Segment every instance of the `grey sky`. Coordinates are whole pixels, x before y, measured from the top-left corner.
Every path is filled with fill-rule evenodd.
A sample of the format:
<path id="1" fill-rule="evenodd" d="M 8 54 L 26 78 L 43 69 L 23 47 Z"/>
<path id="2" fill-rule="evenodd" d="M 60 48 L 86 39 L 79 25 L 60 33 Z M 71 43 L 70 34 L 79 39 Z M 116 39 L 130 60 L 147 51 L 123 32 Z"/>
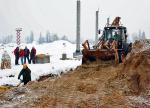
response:
<path id="1" fill-rule="evenodd" d="M 11 34 L 15 35 L 15 28 L 18 27 L 22 27 L 23 29 L 22 35 L 25 36 L 29 34 L 32 29 L 34 32 L 38 37 L 41 31 L 44 35 L 48 29 L 51 33 L 56 33 L 59 35 L 66 35 L 70 37 L 68 38 L 75 39 L 76 33 L 76 0 L 0 0 L 0 35 L 6 35 Z M 106 20 L 107 17 L 110 17 L 111 21 L 113 20 L 115 16 L 121 16 L 123 25 L 127 26 L 129 34 L 136 32 L 140 29 L 145 31 L 147 36 L 150 36 L 150 15 L 148 11 L 150 10 L 150 1 L 148 0 L 81 0 L 81 34 L 81 38 L 83 39 L 90 38 L 94 38 L 95 36 L 95 11 L 99 8 L 100 12 L 99 17 L 100 24 L 100 28 L 104 27 Z"/>

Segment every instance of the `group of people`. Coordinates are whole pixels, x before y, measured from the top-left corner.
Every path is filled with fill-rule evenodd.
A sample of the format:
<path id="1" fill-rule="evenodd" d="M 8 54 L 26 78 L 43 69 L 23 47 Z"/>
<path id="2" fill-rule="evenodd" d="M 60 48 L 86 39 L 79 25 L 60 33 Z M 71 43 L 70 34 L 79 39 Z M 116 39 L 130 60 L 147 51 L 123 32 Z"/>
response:
<path id="1" fill-rule="evenodd" d="M 15 61 L 15 65 L 19 65 L 19 57 L 21 61 L 21 63 L 23 66 L 23 67 L 18 76 L 18 79 L 20 79 L 22 84 L 23 81 L 24 85 L 26 85 L 30 80 L 31 82 L 31 71 L 28 67 L 26 63 L 27 60 L 30 65 L 32 61 L 33 64 L 35 64 L 36 49 L 33 47 L 32 46 L 31 52 L 27 47 L 26 45 L 24 49 L 21 48 L 20 50 L 19 47 L 16 47 L 15 51 L 14 49 Z M 22 75 L 23 77 L 22 81 L 20 78 Z"/>
<path id="2" fill-rule="evenodd" d="M 35 63 L 36 50 L 33 46 L 31 50 L 31 52 L 27 47 L 26 45 L 24 49 L 19 49 L 19 47 L 16 47 L 15 51 L 14 49 L 15 61 L 15 65 L 19 65 L 19 57 L 21 61 L 22 66 L 24 64 L 26 64 L 26 59 L 27 59 L 29 64 L 32 62 L 34 65 Z"/>

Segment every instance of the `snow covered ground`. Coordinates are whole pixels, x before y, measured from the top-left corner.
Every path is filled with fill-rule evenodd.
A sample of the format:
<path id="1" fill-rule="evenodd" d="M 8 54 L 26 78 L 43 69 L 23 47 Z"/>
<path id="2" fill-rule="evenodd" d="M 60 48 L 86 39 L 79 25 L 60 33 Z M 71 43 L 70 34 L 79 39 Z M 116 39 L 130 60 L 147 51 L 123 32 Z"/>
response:
<path id="1" fill-rule="evenodd" d="M 30 50 L 33 46 L 36 48 L 37 52 L 37 54 L 46 54 L 51 55 L 50 58 L 50 63 L 42 64 L 28 64 L 28 66 L 31 70 L 31 76 L 32 80 L 35 80 L 39 78 L 39 76 L 48 74 L 52 73 L 53 74 L 59 74 L 62 72 L 66 72 L 71 69 L 75 69 L 78 65 L 81 65 L 81 60 L 73 58 L 73 53 L 75 50 L 76 45 L 68 42 L 66 41 L 60 40 L 52 43 L 42 44 L 36 44 L 36 42 L 35 42 L 31 44 L 21 44 L 21 48 L 24 48 L 26 45 Z M 16 47 L 16 44 L 11 43 L 4 46 L 0 46 L 0 60 L 2 55 L 5 50 L 8 52 L 11 57 L 11 63 L 12 67 L 13 68 L 9 69 L 0 70 L 0 85 L 4 85 L 9 84 L 7 85 L 12 85 L 16 86 L 19 82 L 18 78 L 17 80 L 18 75 L 22 68 L 22 65 L 15 66 L 15 58 L 13 52 Z M 62 53 L 66 53 L 67 54 L 67 58 L 72 58 L 69 60 L 60 60 L 61 56 L 62 58 Z M 19 63 L 21 64 L 21 62 L 19 59 Z M 64 44 L 65 42 L 65 46 Z"/>

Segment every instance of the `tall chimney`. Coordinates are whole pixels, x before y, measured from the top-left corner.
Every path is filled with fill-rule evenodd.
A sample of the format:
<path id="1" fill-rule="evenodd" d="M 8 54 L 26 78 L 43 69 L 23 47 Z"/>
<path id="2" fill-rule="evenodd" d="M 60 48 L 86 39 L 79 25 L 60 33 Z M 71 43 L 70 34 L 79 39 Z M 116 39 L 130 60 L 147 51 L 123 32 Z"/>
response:
<path id="1" fill-rule="evenodd" d="M 95 34 L 95 45 L 98 41 L 98 31 L 99 33 L 98 29 L 99 21 L 98 23 L 99 16 L 98 18 L 99 14 L 99 10 L 97 10 L 96 13 L 96 21 Z"/>
<path id="2" fill-rule="evenodd" d="M 77 19 L 76 32 L 76 53 L 80 53 L 80 0 L 77 0 Z"/>

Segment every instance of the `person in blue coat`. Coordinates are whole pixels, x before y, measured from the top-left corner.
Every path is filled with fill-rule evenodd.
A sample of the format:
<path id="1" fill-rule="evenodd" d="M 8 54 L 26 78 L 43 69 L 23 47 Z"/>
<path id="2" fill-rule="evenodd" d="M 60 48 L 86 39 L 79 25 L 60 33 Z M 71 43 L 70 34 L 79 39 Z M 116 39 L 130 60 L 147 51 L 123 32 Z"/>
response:
<path id="1" fill-rule="evenodd" d="M 28 61 L 29 64 L 30 62 L 29 56 L 30 52 L 30 51 L 27 47 L 27 45 L 24 50 L 24 64 L 26 64 L 26 58 Z"/>

